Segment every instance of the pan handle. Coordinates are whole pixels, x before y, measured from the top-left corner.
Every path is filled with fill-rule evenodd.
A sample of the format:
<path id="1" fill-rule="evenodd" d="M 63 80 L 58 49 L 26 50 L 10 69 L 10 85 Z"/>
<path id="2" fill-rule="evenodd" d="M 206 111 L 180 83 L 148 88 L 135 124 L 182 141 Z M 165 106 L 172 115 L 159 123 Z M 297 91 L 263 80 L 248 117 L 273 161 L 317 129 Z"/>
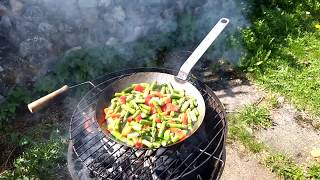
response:
<path id="1" fill-rule="evenodd" d="M 218 22 L 207 35 L 197 47 L 186 61 L 181 67 L 177 76 L 177 78 L 185 81 L 187 79 L 188 75 L 193 67 L 195 65 L 205 52 L 219 35 L 222 32 L 229 22 L 229 19 L 225 18 L 221 18 Z"/>
<path id="2" fill-rule="evenodd" d="M 59 89 L 37 100 L 29 104 L 28 103 L 28 108 L 31 113 L 33 113 L 39 110 L 45 106 L 49 103 L 53 101 L 53 100 L 69 90 L 69 88 L 66 84 Z"/>

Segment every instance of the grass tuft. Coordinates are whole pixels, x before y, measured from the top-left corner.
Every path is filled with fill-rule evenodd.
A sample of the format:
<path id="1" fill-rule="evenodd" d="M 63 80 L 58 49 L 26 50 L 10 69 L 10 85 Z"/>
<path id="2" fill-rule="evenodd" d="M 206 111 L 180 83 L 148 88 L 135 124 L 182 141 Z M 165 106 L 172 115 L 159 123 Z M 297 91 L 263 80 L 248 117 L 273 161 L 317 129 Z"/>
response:
<path id="1" fill-rule="evenodd" d="M 302 180 L 306 179 L 305 176 L 303 169 L 299 166 L 297 165 L 290 159 L 284 155 L 282 154 L 280 154 L 276 153 L 278 154 L 273 154 L 269 156 L 265 159 L 266 166 L 270 168 L 271 170 L 279 176 L 284 179 Z"/>
<path id="2" fill-rule="evenodd" d="M 258 142 L 255 138 L 248 130 L 247 126 L 243 121 L 239 121 L 238 114 L 230 114 L 228 118 L 229 119 L 229 123 L 228 138 L 232 140 L 236 140 L 241 142 L 244 146 L 252 152 L 255 153 L 261 152 L 264 148 L 264 144 L 260 142 Z"/>
<path id="3" fill-rule="evenodd" d="M 315 163 L 317 164 L 314 164 L 308 168 L 308 176 L 312 179 L 317 180 L 315 179 L 320 179 L 320 163 Z"/>
<path id="4" fill-rule="evenodd" d="M 250 106 L 245 106 L 243 110 L 241 111 L 237 117 L 238 121 L 240 121 L 251 127 L 258 129 L 262 127 L 264 128 L 271 127 L 272 125 L 272 121 L 271 121 L 269 112 L 266 108 L 253 105 L 248 105 Z"/>

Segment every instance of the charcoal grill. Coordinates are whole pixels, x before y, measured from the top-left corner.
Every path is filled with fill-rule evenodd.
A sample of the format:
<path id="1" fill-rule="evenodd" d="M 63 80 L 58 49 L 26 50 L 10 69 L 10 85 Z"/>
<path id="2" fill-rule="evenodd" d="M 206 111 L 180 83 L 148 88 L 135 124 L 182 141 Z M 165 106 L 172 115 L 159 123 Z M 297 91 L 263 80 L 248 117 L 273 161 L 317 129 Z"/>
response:
<path id="1" fill-rule="evenodd" d="M 188 81 L 198 88 L 205 101 L 206 107 L 206 113 L 203 123 L 197 131 L 189 138 L 174 148 L 161 148 L 154 150 L 141 150 L 127 147 L 117 143 L 112 140 L 107 138 L 99 129 L 95 116 L 95 111 L 98 97 L 105 87 L 122 77 L 130 75 L 139 72 L 160 72 L 174 74 L 178 74 L 175 70 L 152 68 L 140 68 L 136 69 L 131 69 L 105 75 L 89 83 L 94 87 L 81 99 L 72 116 L 70 124 L 70 138 L 73 151 L 86 167 L 99 179 L 219 179 L 223 171 L 225 160 L 225 144 L 227 128 L 225 113 L 222 105 L 212 90 L 207 86 L 193 76 L 189 76 Z"/>

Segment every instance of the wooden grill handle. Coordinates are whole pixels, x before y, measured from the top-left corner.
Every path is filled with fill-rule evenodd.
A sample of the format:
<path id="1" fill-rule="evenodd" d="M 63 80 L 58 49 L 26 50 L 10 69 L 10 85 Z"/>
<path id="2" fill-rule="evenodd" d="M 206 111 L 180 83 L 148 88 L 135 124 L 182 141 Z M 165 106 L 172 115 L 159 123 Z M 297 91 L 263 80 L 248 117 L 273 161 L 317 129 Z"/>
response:
<path id="1" fill-rule="evenodd" d="M 69 90 L 69 88 L 66 84 L 59 89 L 45 96 L 40 98 L 33 102 L 29 104 L 28 105 L 28 109 L 29 109 L 31 113 L 33 113 L 43 108 L 44 107 L 53 100 L 61 95 L 65 92 Z"/>

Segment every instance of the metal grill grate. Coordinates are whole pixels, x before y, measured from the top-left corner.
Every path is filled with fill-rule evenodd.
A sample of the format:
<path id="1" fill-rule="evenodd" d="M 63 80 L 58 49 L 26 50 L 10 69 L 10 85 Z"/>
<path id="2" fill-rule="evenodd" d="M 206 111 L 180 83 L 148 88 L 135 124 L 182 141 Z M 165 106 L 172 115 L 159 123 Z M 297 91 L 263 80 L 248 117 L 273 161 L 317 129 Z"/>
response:
<path id="1" fill-rule="evenodd" d="M 205 166 L 209 164 L 213 169 L 212 177 L 219 177 L 223 170 L 225 158 L 224 156 L 226 132 L 226 126 L 225 113 L 220 102 L 211 89 L 198 80 L 192 77 L 188 79 L 192 84 L 196 86 L 203 96 L 206 104 L 206 114 L 203 123 L 196 133 L 177 146 L 166 148 L 160 148 L 156 150 L 140 150 L 126 147 L 115 142 L 107 138 L 99 129 L 95 119 L 95 109 L 100 92 L 112 82 L 122 77 L 136 72 L 147 71 L 155 71 L 175 74 L 176 72 L 169 70 L 151 68 L 147 69 L 142 69 L 128 70 L 107 75 L 96 79 L 93 83 L 98 85 L 86 94 L 79 103 L 71 118 L 70 127 L 70 138 L 73 144 L 73 150 L 85 165 L 89 169 L 97 176 L 106 179 L 178 179 L 180 178 L 185 179 L 194 178 L 201 179 L 200 172 L 205 170 Z"/>

